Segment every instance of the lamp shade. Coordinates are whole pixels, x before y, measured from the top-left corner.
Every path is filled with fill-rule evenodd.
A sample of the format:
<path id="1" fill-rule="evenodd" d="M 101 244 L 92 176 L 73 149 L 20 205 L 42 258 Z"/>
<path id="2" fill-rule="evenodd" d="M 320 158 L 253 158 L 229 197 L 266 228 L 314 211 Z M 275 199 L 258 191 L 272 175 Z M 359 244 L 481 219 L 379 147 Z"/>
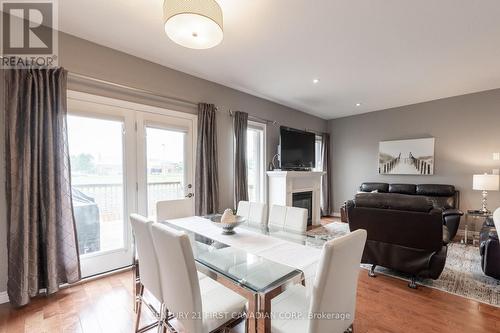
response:
<path id="1" fill-rule="evenodd" d="M 473 175 L 473 190 L 490 191 L 498 191 L 499 189 L 499 175 L 481 174 L 479 175 Z"/>
<path id="2" fill-rule="evenodd" d="M 164 0 L 164 17 L 165 31 L 169 38 L 176 43 L 187 48 L 198 49 L 207 49 L 217 45 L 223 40 L 223 16 L 221 8 L 215 0 Z"/>

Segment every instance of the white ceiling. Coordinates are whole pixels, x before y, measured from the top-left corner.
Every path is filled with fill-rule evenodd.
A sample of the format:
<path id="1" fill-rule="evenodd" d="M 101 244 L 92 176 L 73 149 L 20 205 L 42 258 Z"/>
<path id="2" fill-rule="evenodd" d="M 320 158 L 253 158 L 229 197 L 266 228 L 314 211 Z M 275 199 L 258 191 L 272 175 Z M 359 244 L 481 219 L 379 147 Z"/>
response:
<path id="1" fill-rule="evenodd" d="M 60 5 L 60 30 L 103 45 L 206 79 L 243 91 L 328 119 L 500 87 L 500 1 L 496 0 L 218 0 L 224 12 L 224 40 L 219 46 L 208 50 L 193 50 L 181 47 L 170 41 L 163 31 L 162 0 L 61 0 Z M 316 86 L 311 82 L 315 77 L 321 80 Z"/>

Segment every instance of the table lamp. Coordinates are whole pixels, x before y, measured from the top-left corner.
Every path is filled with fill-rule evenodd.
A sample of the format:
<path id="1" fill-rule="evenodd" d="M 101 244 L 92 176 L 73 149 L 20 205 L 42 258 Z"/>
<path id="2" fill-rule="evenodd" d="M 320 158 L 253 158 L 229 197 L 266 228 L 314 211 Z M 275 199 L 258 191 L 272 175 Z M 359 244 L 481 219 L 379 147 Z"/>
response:
<path id="1" fill-rule="evenodd" d="M 488 191 L 499 191 L 499 179 L 500 181 L 499 175 L 481 174 L 479 175 L 473 175 L 473 190 L 477 190 L 482 191 L 482 207 L 481 212 L 485 213 L 489 213 L 489 210 L 487 208 L 487 197 Z"/>

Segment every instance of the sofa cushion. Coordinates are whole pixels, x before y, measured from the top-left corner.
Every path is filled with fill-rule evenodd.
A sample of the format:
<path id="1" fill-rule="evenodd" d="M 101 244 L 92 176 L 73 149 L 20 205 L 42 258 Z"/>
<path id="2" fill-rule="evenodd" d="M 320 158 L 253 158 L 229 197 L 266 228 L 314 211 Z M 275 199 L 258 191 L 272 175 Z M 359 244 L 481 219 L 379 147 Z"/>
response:
<path id="1" fill-rule="evenodd" d="M 415 195 L 416 193 L 416 185 L 412 184 L 390 184 L 389 187 L 389 193 L 397 193 L 402 194 Z"/>
<path id="2" fill-rule="evenodd" d="M 424 212 L 427 213 L 433 209 L 433 205 L 426 197 L 393 193 L 360 193 L 355 196 L 354 202 L 356 207 L 387 209 L 406 211 Z"/>
<path id="3" fill-rule="evenodd" d="M 367 182 L 363 183 L 362 183 L 360 187 L 360 191 L 365 192 L 372 192 L 376 190 L 377 191 L 381 193 L 385 193 L 389 191 L 389 184 L 385 183 Z"/>
<path id="4" fill-rule="evenodd" d="M 428 184 L 418 184 L 420 185 L 416 185 L 416 193 L 417 195 L 421 195 L 435 197 L 447 197 L 454 196 L 456 192 L 455 187 L 452 185 L 429 184 Z"/>

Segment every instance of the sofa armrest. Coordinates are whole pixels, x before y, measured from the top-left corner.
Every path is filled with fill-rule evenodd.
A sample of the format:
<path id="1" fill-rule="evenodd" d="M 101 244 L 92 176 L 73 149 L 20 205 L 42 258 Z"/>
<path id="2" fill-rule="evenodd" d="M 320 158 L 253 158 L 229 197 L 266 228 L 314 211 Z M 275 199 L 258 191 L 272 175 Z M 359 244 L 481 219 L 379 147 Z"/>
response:
<path id="1" fill-rule="evenodd" d="M 499 238 L 498 234 L 496 230 L 490 230 L 489 235 L 488 233 L 488 238 L 491 239 L 498 241 L 499 239 Z"/>
<path id="2" fill-rule="evenodd" d="M 443 244 L 445 245 L 449 244 L 451 240 L 450 238 L 450 234 L 448 229 L 447 226 L 444 225 L 442 226 L 443 230 Z"/>
<path id="3" fill-rule="evenodd" d="M 459 227 L 461 217 L 464 213 L 459 210 L 455 209 L 447 209 L 442 212 L 443 220 L 443 224 L 448 227 L 448 228 L 450 235 L 450 240 L 453 240 L 456 235 L 457 232 Z"/>
<path id="4" fill-rule="evenodd" d="M 497 232 L 495 229 L 491 229 L 488 231 L 488 235 L 487 238 L 483 240 L 480 244 L 480 254 L 482 257 L 485 253 L 486 249 L 486 247 L 490 245 L 491 242 L 495 242 L 498 243 L 499 241 L 499 237 Z"/>
<path id="5" fill-rule="evenodd" d="M 464 214 L 463 212 L 457 209 L 445 209 L 447 210 L 443 210 L 443 217 L 456 215 L 459 216 L 463 216 Z"/>

